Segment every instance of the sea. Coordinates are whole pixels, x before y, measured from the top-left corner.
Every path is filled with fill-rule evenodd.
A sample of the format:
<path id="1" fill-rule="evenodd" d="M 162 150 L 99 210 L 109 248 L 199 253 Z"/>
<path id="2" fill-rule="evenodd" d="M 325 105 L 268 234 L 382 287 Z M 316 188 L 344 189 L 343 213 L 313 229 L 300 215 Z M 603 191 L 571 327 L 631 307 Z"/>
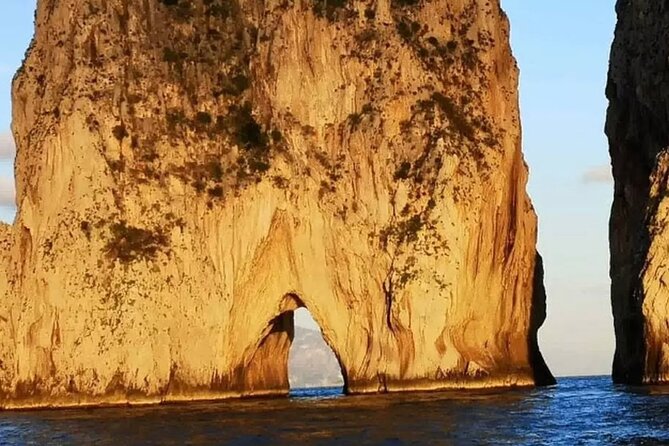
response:
<path id="1" fill-rule="evenodd" d="M 669 388 L 615 386 L 608 377 L 559 378 L 558 385 L 549 388 L 435 393 L 407 393 L 361 396 L 343 396 L 340 388 L 294 390 L 289 398 L 232 400 L 148 407 L 33 411 L 0 413 L 0 444 L 5 445 L 308 445 L 641 445 L 669 445 Z"/>

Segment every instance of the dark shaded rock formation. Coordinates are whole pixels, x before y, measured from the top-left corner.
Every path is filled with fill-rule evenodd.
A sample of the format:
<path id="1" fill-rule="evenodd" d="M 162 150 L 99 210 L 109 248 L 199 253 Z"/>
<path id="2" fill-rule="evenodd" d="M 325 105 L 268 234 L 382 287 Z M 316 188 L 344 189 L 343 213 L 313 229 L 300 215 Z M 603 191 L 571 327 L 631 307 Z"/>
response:
<path id="1" fill-rule="evenodd" d="M 612 299 L 616 338 L 616 351 L 613 366 L 613 377 L 616 382 L 636 384 L 666 382 L 669 378 L 669 327 L 667 323 L 669 298 L 667 267 L 669 244 L 667 181 L 669 133 L 669 8 L 666 3 L 647 0 L 620 0 L 617 4 L 618 23 L 612 50 L 606 94 L 610 102 L 606 126 L 615 182 L 615 192 L 610 224 Z"/>

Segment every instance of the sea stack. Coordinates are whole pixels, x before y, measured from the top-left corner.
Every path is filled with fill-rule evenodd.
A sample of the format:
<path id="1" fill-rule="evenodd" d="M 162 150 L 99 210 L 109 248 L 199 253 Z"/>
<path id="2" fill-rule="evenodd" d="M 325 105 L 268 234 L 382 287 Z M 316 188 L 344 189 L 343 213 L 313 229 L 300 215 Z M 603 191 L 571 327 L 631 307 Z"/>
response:
<path id="1" fill-rule="evenodd" d="M 665 3 L 646 0 L 624 0 L 617 3 L 618 22 L 611 54 L 608 84 L 606 89 L 609 105 L 606 129 L 609 139 L 615 189 L 610 225 L 612 300 L 616 337 L 616 352 L 613 367 L 613 381 L 632 384 L 669 382 L 669 285 L 669 228 L 669 10 Z"/>
<path id="2" fill-rule="evenodd" d="M 267 0 L 37 0 L 36 35 L 13 85 L 13 131 L 16 142 L 17 217 L 12 227 L 0 227 L 0 405 L 5 408 L 159 402 L 258 395 L 278 395 L 288 393 L 287 358 L 293 334 L 293 310 L 306 305 L 341 364 L 347 393 L 356 393 L 549 384 L 554 382 L 537 347 L 537 332 L 546 314 L 541 262 L 536 252 L 537 220 L 526 191 L 527 169 L 522 157 L 518 101 L 518 70 L 509 46 L 509 24 L 497 0 Z"/>

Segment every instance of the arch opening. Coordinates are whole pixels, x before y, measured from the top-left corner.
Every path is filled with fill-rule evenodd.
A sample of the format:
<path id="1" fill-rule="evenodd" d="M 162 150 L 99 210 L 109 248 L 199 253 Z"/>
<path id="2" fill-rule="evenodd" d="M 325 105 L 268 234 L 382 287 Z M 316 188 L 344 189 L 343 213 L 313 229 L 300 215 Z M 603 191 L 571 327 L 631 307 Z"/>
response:
<path id="1" fill-rule="evenodd" d="M 323 336 L 322 330 L 306 308 L 302 306 L 293 312 L 294 326 L 294 336 L 290 348 L 287 365 L 290 390 L 290 396 L 328 396 L 343 395 L 345 391 L 345 382 L 341 363 Z"/>

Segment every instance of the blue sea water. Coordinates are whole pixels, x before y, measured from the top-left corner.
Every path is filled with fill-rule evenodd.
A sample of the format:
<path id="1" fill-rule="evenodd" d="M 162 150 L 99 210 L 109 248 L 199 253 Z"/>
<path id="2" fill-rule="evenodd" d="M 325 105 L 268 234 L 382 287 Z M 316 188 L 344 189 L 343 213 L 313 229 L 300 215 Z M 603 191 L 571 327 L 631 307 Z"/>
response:
<path id="1" fill-rule="evenodd" d="M 224 445 L 543 445 L 669 445 L 669 388 L 637 388 L 613 385 L 608 377 L 561 378 L 558 386 L 541 389 L 523 389 L 489 392 L 408 393 L 402 394 L 344 397 L 339 389 L 298 390 L 286 399 L 258 399 L 152 407 L 0 413 L 0 444 L 45 445 Z"/>

